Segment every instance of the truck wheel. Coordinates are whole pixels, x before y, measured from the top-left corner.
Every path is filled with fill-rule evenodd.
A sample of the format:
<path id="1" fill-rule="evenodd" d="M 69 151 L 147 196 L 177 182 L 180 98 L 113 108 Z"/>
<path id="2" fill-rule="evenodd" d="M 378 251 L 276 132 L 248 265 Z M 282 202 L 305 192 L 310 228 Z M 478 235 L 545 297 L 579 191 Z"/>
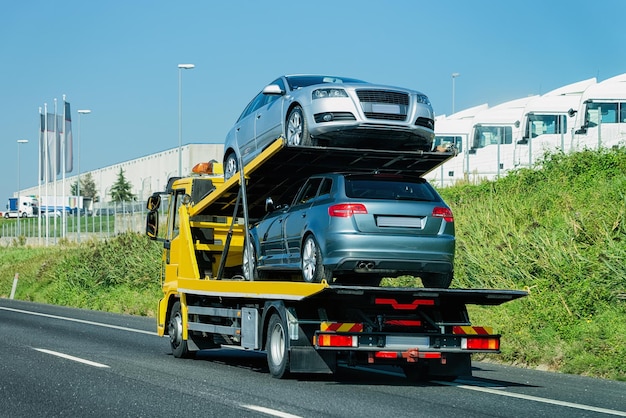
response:
<path id="1" fill-rule="evenodd" d="M 9 219 L 9 213 L 8 212 L 4 214 L 4 218 L 7 219 Z"/>
<path id="2" fill-rule="evenodd" d="M 453 273 L 424 273 L 420 276 L 422 281 L 423 286 L 427 288 L 441 288 L 445 289 L 449 288 L 453 278 Z"/>
<path id="3" fill-rule="evenodd" d="M 267 333 L 266 342 L 267 361 L 270 373 L 272 377 L 280 379 L 286 376 L 288 372 L 289 358 L 287 343 L 287 333 L 286 326 L 279 315 L 275 313 L 270 317 Z"/>
<path id="4" fill-rule="evenodd" d="M 330 270 L 324 267 L 321 252 L 315 239 L 312 235 L 308 235 L 305 240 L 302 248 L 301 261 L 301 265 L 303 280 L 308 283 L 318 283 L 322 281 L 322 279 L 330 280 L 332 274 Z"/>
<path id="5" fill-rule="evenodd" d="M 173 355 L 177 358 L 192 358 L 196 354 L 188 349 L 187 341 L 183 339 L 183 332 L 182 315 L 180 302 L 177 301 L 172 307 L 170 314 L 170 317 L 168 325 L 168 332 L 170 340 L 170 343 Z"/>
<path id="6" fill-rule="evenodd" d="M 235 153 L 230 152 L 224 160 L 223 168 L 225 181 L 233 176 L 238 170 L 238 164 L 237 159 Z"/>
<path id="7" fill-rule="evenodd" d="M 314 145 L 308 129 L 302 108 L 300 106 L 296 106 L 291 111 L 287 119 L 286 129 L 287 145 L 292 146 L 309 146 Z"/>

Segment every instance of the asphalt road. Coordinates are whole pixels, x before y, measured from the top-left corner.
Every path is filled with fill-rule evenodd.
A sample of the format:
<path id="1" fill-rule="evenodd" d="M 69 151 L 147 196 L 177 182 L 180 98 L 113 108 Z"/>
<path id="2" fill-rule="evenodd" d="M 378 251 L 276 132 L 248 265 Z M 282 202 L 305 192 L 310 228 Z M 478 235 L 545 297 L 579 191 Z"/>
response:
<path id="1" fill-rule="evenodd" d="M 460 417 L 591 417 L 626 416 L 626 383 L 546 372 L 475 362 L 474 377 L 449 383 L 436 381 L 417 384 L 407 381 L 400 371 L 341 367 L 335 376 L 297 376 L 284 380 L 272 379 L 268 373 L 263 354 L 221 349 L 201 352 L 196 360 L 175 359 L 170 353 L 169 340 L 156 336 L 154 319 L 119 315 L 0 299 L 0 416 L 5 417 L 108 417 L 158 417 L 162 416 L 247 417 Z"/>

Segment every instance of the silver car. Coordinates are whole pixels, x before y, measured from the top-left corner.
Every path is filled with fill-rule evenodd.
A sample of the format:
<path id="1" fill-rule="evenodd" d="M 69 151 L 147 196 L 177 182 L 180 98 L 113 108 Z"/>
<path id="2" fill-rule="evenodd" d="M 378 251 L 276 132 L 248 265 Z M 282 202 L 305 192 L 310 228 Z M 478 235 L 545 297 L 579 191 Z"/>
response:
<path id="1" fill-rule="evenodd" d="M 240 157 L 245 165 L 278 137 L 283 136 L 289 146 L 320 146 L 394 150 L 431 151 L 434 137 L 434 113 L 428 97 L 419 92 L 402 88 L 371 84 L 357 79 L 319 75 L 290 75 L 277 78 L 252 99 L 226 137 L 224 151 L 224 176 L 228 178 L 238 171 Z"/>
<path id="2" fill-rule="evenodd" d="M 349 284 L 377 285 L 382 277 L 393 277 L 406 274 L 420 277 L 425 287 L 448 288 L 452 280 L 455 248 L 454 218 L 451 210 L 428 182 L 419 177 L 385 174 L 357 174 L 334 173 L 310 176 L 296 194 L 291 204 L 277 207 L 269 200 L 267 215 L 250 229 L 249 245 L 244 246 L 244 276 L 249 280 L 259 280 L 284 273 L 301 276 L 305 282 L 334 281 Z"/>

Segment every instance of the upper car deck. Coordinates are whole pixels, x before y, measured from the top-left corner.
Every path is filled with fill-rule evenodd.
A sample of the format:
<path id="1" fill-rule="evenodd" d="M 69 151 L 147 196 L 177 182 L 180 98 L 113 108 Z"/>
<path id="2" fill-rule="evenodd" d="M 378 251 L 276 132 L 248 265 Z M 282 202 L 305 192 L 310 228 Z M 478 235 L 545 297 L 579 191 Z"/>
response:
<path id="1" fill-rule="evenodd" d="M 271 196 L 275 203 L 288 203 L 297 189 L 305 179 L 312 175 L 330 172 L 375 172 L 394 174 L 407 174 L 422 176 L 454 156 L 453 152 L 390 151 L 367 149 L 321 147 L 289 147 L 283 138 L 278 138 L 257 157 L 244 167 L 248 212 L 250 218 L 261 218 L 265 213 L 265 199 Z M 233 216 L 240 187 L 240 174 L 237 174 L 195 203 L 190 209 L 190 216 L 209 214 L 215 216 Z"/>

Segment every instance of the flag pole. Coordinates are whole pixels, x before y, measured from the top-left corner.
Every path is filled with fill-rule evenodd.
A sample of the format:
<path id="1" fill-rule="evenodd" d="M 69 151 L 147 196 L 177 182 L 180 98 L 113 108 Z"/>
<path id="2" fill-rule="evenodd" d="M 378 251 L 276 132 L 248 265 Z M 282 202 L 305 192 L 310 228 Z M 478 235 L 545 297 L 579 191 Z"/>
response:
<path id="1" fill-rule="evenodd" d="M 63 101 L 63 121 L 61 127 L 63 133 L 61 137 L 61 160 L 62 182 L 62 199 L 64 206 L 62 213 L 62 228 L 63 230 L 62 235 L 65 239 L 67 235 L 67 217 L 65 209 L 66 195 L 66 174 L 65 176 L 66 168 L 65 156 L 66 148 L 66 134 L 65 124 L 66 116 L 65 107 L 66 94 L 62 95 Z"/>
<path id="2" fill-rule="evenodd" d="M 53 141 L 54 145 L 53 172 L 54 207 L 55 208 L 54 217 L 54 244 L 57 244 L 57 231 L 58 231 L 56 211 L 58 193 L 57 188 L 58 166 L 58 143 L 57 139 L 58 131 L 57 100 L 55 97 L 54 102 L 54 137 Z"/>
<path id="3" fill-rule="evenodd" d="M 43 173 L 42 168 L 43 163 L 42 154 L 42 143 L 44 139 L 45 130 L 44 129 L 45 124 L 44 119 L 42 115 L 42 107 L 39 107 L 40 123 L 39 131 L 38 152 L 38 193 L 37 197 L 38 201 L 38 221 L 37 219 L 38 227 L 38 244 L 41 245 L 41 237 L 42 239 L 41 230 L 41 205 L 42 177 Z"/>
<path id="4" fill-rule="evenodd" d="M 44 103 L 45 126 L 44 141 L 44 182 L 45 186 L 46 206 L 45 226 L 46 228 L 45 241 L 47 247 L 49 244 L 49 203 L 50 199 L 49 192 L 49 173 L 50 169 L 49 152 L 49 144 L 48 135 L 49 137 L 48 128 L 49 130 L 48 124 L 49 120 L 48 116 L 47 103 Z"/>

